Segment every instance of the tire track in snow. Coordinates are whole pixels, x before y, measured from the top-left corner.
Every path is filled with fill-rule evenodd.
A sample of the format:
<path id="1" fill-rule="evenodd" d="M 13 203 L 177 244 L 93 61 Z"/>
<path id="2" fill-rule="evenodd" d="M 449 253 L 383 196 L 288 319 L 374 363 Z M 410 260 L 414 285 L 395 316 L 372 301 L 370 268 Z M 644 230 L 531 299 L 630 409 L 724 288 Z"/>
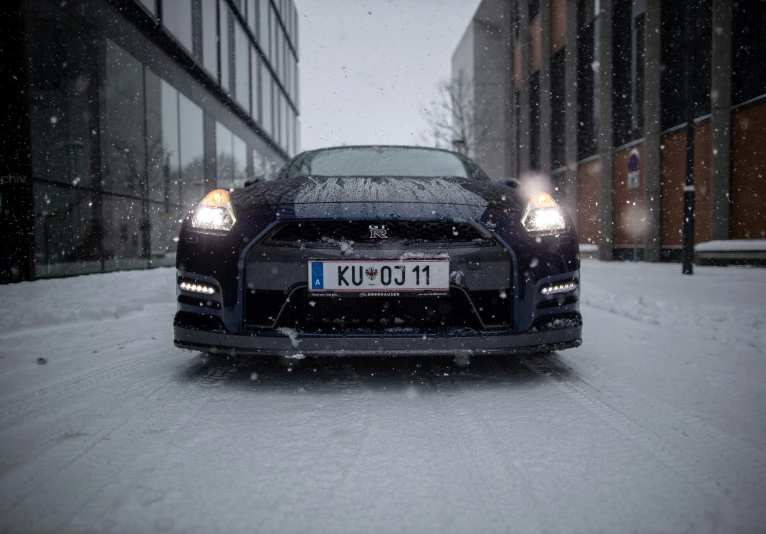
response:
<path id="1" fill-rule="evenodd" d="M 179 349 L 171 349 L 155 354 L 151 354 L 144 352 L 136 356 L 99 366 L 96 370 L 69 379 L 52 387 L 44 387 L 29 393 L 19 395 L 5 402 L 0 411 L 0 427 L 7 428 L 33 416 L 35 412 L 43 411 L 48 403 L 61 402 L 62 398 L 66 398 L 94 388 L 105 381 L 114 379 L 166 360 L 181 356 L 183 352 Z"/>
<path id="2" fill-rule="evenodd" d="M 0 443 L 25 443 L 26 446 L 16 450 L 3 449 L 3 460 L 0 464 L 0 477 L 6 476 L 27 463 L 46 464 L 45 458 L 48 451 L 72 439 L 78 439 L 85 449 L 93 439 L 110 429 L 105 428 L 104 421 L 113 419 L 122 413 L 126 418 L 145 401 L 148 396 L 162 386 L 168 380 L 158 377 L 147 381 L 142 381 L 126 389 L 118 391 L 111 390 L 107 391 L 97 390 L 86 392 L 78 402 L 60 403 L 24 420 L 21 424 L 5 429 L 0 429 Z M 50 473 L 50 469 L 38 465 L 36 470 Z"/>
<path id="3" fill-rule="evenodd" d="M 338 459 L 343 463 L 337 475 L 329 483 L 325 490 L 327 497 L 326 502 L 337 502 L 337 495 L 346 482 L 349 476 L 357 467 L 366 450 L 370 433 L 370 425 L 369 392 L 363 387 L 361 378 L 354 368 L 352 364 L 345 363 L 341 366 L 343 382 L 343 395 L 337 402 L 344 407 L 341 411 L 342 417 L 342 428 L 347 429 L 353 429 L 357 431 L 346 436 L 344 441 L 352 443 L 352 452 L 348 453 L 348 445 L 343 446 L 343 452 L 338 454 Z M 323 521 L 317 524 L 316 532 L 332 532 L 337 523 L 337 517 L 332 523 L 328 524 Z M 339 385 L 338 377 L 333 377 L 332 382 L 334 386 Z M 327 481 L 316 481 L 320 483 L 327 484 Z"/>
<path id="4" fill-rule="evenodd" d="M 0 518 L 27 499 L 38 488 L 57 476 L 59 472 L 105 439 L 109 439 L 112 433 L 129 419 L 135 416 L 139 408 L 155 394 L 162 385 L 155 381 L 144 384 L 135 390 L 141 392 L 134 402 L 122 402 L 117 408 L 109 401 L 100 403 L 104 408 L 102 416 L 89 417 L 87 423 L 69 435 L 51 437 L 52 445 L 31 454 L 7 473 L 0 481 L 0 500 L 4 505 L 0 510 Z M 55 419 L 60 415 L 53 411 L 51 417 Z M 103 396 L 109 396 L 109 392 L 105 392 Z"/>
<path id="5" fill-rule="evenodd" d="M 434 396 L 436 409 L 450 439 L 453 448 L 467 467 L 467 476 L 480 504 L 489 520 L 489 524 L 493 530 L 505 531 L 510 523 L 510 516 L 491 504 L 497 501 L 497 494 L 489 489 L 506 488 L 505 479 L 499 483 L 491 483 L 492 478 L 496 476 L 493 469 L 485 469 L 486 461 L 482 462 L 478 458 L 492 458 L 491 464 L 497 465 L 498 460 L 487 445 L 486 436 L 476 424 L 475 420 L 466 414 L 464 410 L 456 410 L 447 399 L 445 388 L 455 386 L 454 379 L 450 378 L 455 369 L 447 368 L 450 372 L 445 376 L 444 369 L 436 365 L 436 377 L 430 376 L 425 382 Z"/>
<path id="6" fill-rule="evenodd" d="M 126 417 L 111 417 L 104 422 L 108 430 L 100 435 L 99 439 L 83 450 L 82 444 L 73 443 L 56 452 L 50 464 L 58 458 L 62 463 L 55 472 L 44 480 L 29 485 L 22 482 L 15 488 L 25 494 L 3 513 L 4 522 L 24 526 L 25 530 L 58 531 L 80 512 L 86 510 L 83 524 L 75 525 L 75 530 L 92 530 L 97 512 L 107 510 L 108 504 L 104 500 L 110 498 L 102 489 L 118 480 L 119 473 L 140 455 L 167 449 L 168 442 L 157 439 L 160 433 L 169 433 L 187 423 L 211 397 L 201 393 L 200 387 L 194 384 L 178 384 L 174 387 L 157 388 L 142 400 L 146 401 L 157 400 L 158 393 L 165 395 L 164 402 L 159 402 L 145 409 L 135 409 Z M 46 495 L 57 495 L 58 499 L 52 502 Z M 30 517 L 36 517 L 38 522 L 30 523 Z M 74 487 L 78 488 L 76 492 L 70 491 Z"/>
<path id="7" fill-rule="evenodd" d="M 704 473 L 715 473 L 715 482 L 730 499 L 737 489 L 745 487 L 753 488 L 766 486 L 766 454 L 761 450 L 720 429 L 715 425 L 687 411 L 677 408 L 644 393 L 614 376 L 600 369 L 606 380 L 601 380 L 597 386 L 580 377 L 575 378 L 597 393 L 612 409 L 624 414 L 635 414 L 635 424 L 656 435 L 674 447 L 677 453 L 695 462 Z M 550 359 L 558 366 L 569 367 L 554 355 Z M 714 460 L 717 464 L 714 470 L 709 462 Z M 725 468 L 721 467 L 726 463 L 730 464 Z"/>
<path id="8" fill-rule="evenodd" d="M 726 492 L 719 485 L 709 477 L 709 473 L 697 466 L 692 464 L 679 448 L 659 436 L 650 430 L 643 427 L 620 411 L 610 406 L 573 381 L 564 376 L 556 369 L 550 366 L 543 357 L 538 356 L 523 362 L 532 371 L 554 383 L 559 390 L 597 417 L 605 422 L 624 436 L 678 474 L 692 485 L 719 499 L 729 502 Z"/>

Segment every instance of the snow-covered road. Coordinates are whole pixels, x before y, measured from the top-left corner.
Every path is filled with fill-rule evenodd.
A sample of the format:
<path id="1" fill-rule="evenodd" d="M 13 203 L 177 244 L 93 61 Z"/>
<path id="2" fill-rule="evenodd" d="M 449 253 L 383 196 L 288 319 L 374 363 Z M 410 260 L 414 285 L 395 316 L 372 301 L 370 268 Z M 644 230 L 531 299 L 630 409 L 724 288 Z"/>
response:
<path id="1" fill-rule="evenodd" d="M 222 364 L 173 348 L 174 270 L 130 272 L 0 286 L 0 531 L 17 532 L 457 532 L 617 532 L 624 531 L 763 532 L 766 515 L 766 269 L 698 268 L 694 277 L 682 277 L 679 265 L 583 262 L 583 347 L 542 358 L 476 358 L 464 369 L 445 359 L 309 359 L 290 372 L 275 361 Z"/>

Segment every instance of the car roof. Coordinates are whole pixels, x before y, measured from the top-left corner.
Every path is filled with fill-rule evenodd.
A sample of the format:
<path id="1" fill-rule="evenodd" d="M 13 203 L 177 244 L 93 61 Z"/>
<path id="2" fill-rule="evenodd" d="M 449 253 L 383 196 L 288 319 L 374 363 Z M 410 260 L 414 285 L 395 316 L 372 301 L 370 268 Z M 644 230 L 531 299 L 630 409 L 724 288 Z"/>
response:
<path id="1" fill-rule="evenodd" d="M 414 149 L 436 151 L 444 152 L 455 155 L 466 157 L 459 153 L 446 149 L 433 147 L 412 145 L 390 145 L 383 144 L 379 145 L 347 145 L 333 146 L 314 149 L 304 151 L 297 155 L 315 152 L 345 149 L 365 149 L 369 148 L 376 149 L 386 149 L 390 148 L 397 149 Z"/>

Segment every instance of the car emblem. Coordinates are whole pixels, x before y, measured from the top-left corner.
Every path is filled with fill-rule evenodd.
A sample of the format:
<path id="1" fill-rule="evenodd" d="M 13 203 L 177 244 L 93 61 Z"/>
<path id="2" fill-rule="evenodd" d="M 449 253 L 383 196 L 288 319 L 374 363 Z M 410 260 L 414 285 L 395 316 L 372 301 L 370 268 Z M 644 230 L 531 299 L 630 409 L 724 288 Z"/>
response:
<path id="1" fill-rule="evenodd" d="M 381 226 L 369 225 L 370 235 L 370 239 L 387 239 L 387 230 L 385 226 Z"/>

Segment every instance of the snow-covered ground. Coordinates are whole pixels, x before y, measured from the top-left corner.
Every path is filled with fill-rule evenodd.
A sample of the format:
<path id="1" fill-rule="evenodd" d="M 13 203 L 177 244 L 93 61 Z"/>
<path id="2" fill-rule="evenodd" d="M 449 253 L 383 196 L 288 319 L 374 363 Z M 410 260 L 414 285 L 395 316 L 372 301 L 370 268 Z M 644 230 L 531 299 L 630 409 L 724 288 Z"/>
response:
<path id="1" fill-rule="evenodd" d="M 764 531 L 766 511 L 766 268 L 697 268 L 693 277 L 681 276 L 679 265 L 583 262 L 583 347 L 542 358 L 476 358 L 464 369 L 445 359 L 308 359 L 290 372 L 277 362 L 218 363 L 172 347 L 174 272 L 169 269 L 88 276 L 0 287 L 0 531 L 39 532 L 477 532 Z"/>

